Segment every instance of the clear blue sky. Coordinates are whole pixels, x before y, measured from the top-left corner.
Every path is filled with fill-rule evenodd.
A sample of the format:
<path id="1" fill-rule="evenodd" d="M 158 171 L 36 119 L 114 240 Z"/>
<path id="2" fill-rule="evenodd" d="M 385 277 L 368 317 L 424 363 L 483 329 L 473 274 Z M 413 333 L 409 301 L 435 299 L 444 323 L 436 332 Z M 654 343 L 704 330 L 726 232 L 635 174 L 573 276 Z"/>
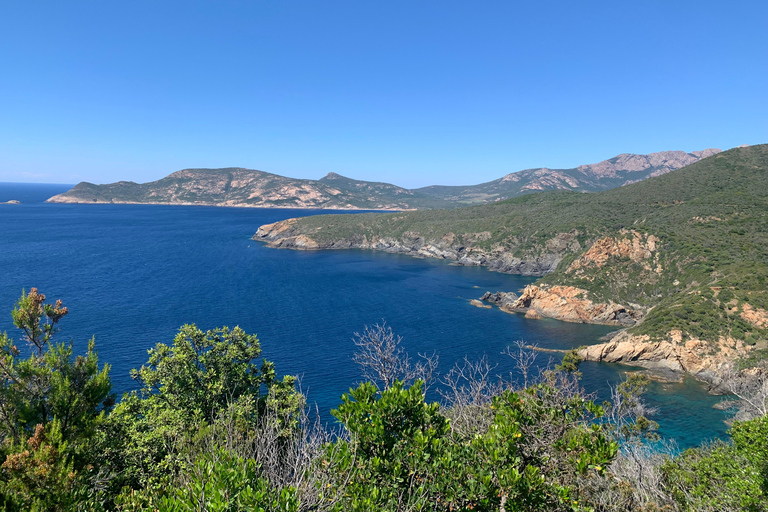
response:
<path id="1" fill-rule="evenodd" d="M 623 152 L 642 153 L 680 149 L 688 151 L 768 142 L 768 1 L 742 1 L 530 2 L 500 1 L 266 1 L 5 1 L 0 3 L 0 181 L 105 183 L 121 180 L 152 181 L 184 167 L 248 167 L 299 178 L 318 178 L 331 171 L 358 179 L 384 181 L 406 186 L 478 183 L 529 167 L 561 168 L 596 162 Z"/>

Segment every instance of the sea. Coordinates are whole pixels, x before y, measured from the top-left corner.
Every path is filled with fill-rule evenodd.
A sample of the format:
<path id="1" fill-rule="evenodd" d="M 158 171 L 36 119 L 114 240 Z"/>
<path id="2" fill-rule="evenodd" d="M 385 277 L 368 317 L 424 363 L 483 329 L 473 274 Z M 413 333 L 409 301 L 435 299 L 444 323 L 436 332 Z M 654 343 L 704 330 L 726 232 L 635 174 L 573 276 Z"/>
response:
<path id="1" fill-rule="evenodd" d="M 299 376 L 302 391 L 325 424 L 334 425 L 331 410 L 339 405 L 341 395 L 362 381 L 361 370 L 353 361 L 355 333 L 384 322 L 402 339 L 402 346 L 415 359 L 419 353 L 439 354 L 438 372 L 444 374 L 458 362 L 486 357 L 494 366 L 493 375 L 516 379 L 514 361 L 502 352 L 518 340 L 547 349 L 566 349 L 599 342 L 611 327 L 527 319 L 522 315 L 474 307 L 468 302 L 488 291 L 518 291 L 535 279 L 492 272 L 484 268 L 458 266 L 446 261 L 364 250 L 297 251 L 272 249 L 251 239 L 258 226 L 293 217 L 329 213 L 321 210 L 270 209 L 151 205 L 80 205 L 44 203 L 47 198 L 70 189 L 71 185 L 0 183 L 0 203 L 15 199 L 22 204 L 0 204 L 0 330 L 21 341 L 20 332 L 13 326 L 10 313 L 21 292 L 36 286 L 50 301 L 61 299 L 70 312 L 60 323 L 59 341 L 72 342 L 76 353 L 83 353 L 93 337 L 101 362 L 110 363 L 113 388 L 118 395 L 138 388 L 129 371 L 147 362 L 147 351 L 158 343 L 170 344 L 180 326 L 192 323 L 206 330 L 220 326 L 238 326 L 258 336 L 266 359 L 274 362 L 278 374 Z M 660 424 L 659 434 L 682 449 L 727 436 L 729 414 L 712 407 L 723 398 L 709 395 L 704 386 L 689 377 L 682 383 L 652 383 L 644 399 L 657 410 L 651 418 Z M 610 389 L 636 369 L 616 364 L 585 362 L 581 364 L 582 384 L 599 402 L 610 397 Z M 556 364 L 559 353 L 538 352 L 537 365 Z M 441 400 L 433 387 L 427 399 Z"/>

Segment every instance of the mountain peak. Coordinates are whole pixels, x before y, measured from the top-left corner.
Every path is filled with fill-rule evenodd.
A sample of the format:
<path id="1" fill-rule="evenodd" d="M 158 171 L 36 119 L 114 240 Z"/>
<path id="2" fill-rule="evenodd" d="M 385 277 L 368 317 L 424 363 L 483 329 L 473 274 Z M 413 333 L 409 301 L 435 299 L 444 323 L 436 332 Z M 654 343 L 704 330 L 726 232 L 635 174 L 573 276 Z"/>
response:
<path id="1" fill-rule="evenodd" d="M 344 179 L 345 179 L 345 177 L 341 175 L 334 172 L 330 172 L 321 179 L 325 180 Z"/>

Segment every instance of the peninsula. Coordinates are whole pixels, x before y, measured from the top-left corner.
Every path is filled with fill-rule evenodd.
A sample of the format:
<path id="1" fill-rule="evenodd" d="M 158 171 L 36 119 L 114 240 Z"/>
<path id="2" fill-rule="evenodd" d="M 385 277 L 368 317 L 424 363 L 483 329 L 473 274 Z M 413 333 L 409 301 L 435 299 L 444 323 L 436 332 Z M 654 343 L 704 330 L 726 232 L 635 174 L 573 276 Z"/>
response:
<path id="1" fill-rule="evenodd" d="M 569 321 L 615 325 L 623 330 L 607 343 L 584 348 L 580 353 L 587 359 L 630 363 L 688 372 L 703 380 L 713 380 L 720 366 L 737 359 L 756 360 L 768 354 L 768 145 L 737 148 L 710 156 L 684 168 L 626 186 L 592 194 L 557 191 L 530 194 L 492 204 L 438 211 L 417 211 L 385 214 L 325 215 L 288 220 L 260 227 L 253 238 L 276 248 L 307 249 L 362 248 L 453 260 L 461 265 L 482 265 L 496 271 L 542 277 L 527 288 L 483 296 L 506 311 L 524 313 L 531 318 L 548 317 Z"/>
<path id="2" fill-rule="evenodd" d="M 645 155 L 623 154 L 596 164 L 584 165 L 571 169 L 530 169 L 512 173 L 491 182 L 467 186 L 433 186 L 415 189 L 407 189 L 387 183 L 353 180 L 332 172 L 319 180 L 295 179 L 256 170 L 240 168 L 205 169 L 184 169 L 157 181 L 142 184 L 126 181 L 103 185 L 81 182 L 67 192 L 52 197 L 47 201 L 58 203 L 117 203 L 202 205 L 275 208 L 401 210 L 450 208 L 495 202 L 517 196 L 545 190 L 569 190 L 583 192 L 606 190 L 678 169 L 721 151 L 715 148 L 690 153 L 669 151 Z"/>

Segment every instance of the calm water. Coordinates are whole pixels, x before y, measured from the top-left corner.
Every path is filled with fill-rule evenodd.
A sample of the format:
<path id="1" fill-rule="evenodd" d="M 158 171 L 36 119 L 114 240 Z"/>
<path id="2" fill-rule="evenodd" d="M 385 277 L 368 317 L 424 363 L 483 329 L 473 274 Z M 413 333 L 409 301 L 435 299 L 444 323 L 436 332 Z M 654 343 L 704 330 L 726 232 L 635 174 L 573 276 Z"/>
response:
<path id="1" fill-rule="evenodd" d="M 299 375 L 310 402 L 315 402 L 326 420 L 333 421 L 327 411 L 339 404 L 339 396 L 359 380 L 359 371 L 352 361 L 352 333 L 384 319 L 402 337 L 410 353 L 438 351 L 443 372 L 463 357 L 478 358 L 485 354 L 498 364 L 496 372 L 505 376 L 513 369 L 510 359 L 500 353 L 514 340 L 551 348 L 569 348 L 594 342 L 610 328 L 545 320 L 527 320 L 523 316 L 472 307 L 468 302 L 488 290 L 517 291 L 533 279 L 494 273 L 481 268 L 452 266 L 446 262 L 364 251 L 302 252 L 270 249 L 249 239 L 258 226 L 286 218 L 323 213 L 303 210 L 123 205 L 56 205 L 41 202 L 69 186 L 0 184 L 0 201 L 19 199 L 22 205 L 0 205 L 0 328 L 17 338 L 9 313 L 23 288 L 37 287 L 51 299 L 61 298 L 71 311 L 62 323 L 59 340 L 73 340 L 78 353 L 94 335 L 101 360 L 111 363 L 114 387 L 119 393 L 134 387 L 128 371 L 145 363 L 148 349 L 159 342 L 170 343 L 180 324 L 195 323 L 202 328 L 236 324 L 260 337 L 265 357 L 275 362 L 278 373 Z M 690 380 L 682 384 L 654 384 L 647 398 L 658 409 L 662 435 L 676 440 L 683 447 L 726 434 L 725 414 L 712 408 L 719 398 L 709 396 L 701 386 Z M 584 386 L 605 399 L 608 386 L 622 380 L 624 366 L 584 362 Z"/>

